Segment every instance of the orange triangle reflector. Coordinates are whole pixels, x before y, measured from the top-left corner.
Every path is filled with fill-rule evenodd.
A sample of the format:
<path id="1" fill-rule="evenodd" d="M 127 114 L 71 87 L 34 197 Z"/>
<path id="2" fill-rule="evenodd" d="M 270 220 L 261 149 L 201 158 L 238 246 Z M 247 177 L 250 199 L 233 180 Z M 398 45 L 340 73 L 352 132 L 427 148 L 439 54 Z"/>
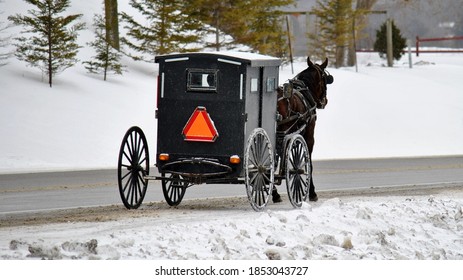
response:
<path id="1" fill-rule="evenodd" d="M 218 133 L 214 125 L 214 124 L 206 110 L 206 108 L 200 106 L 195 109 L 192 115 L 191 115 L 182 132 L 185 140 L 186 141 L 213 142 L 217 139 Z"/>

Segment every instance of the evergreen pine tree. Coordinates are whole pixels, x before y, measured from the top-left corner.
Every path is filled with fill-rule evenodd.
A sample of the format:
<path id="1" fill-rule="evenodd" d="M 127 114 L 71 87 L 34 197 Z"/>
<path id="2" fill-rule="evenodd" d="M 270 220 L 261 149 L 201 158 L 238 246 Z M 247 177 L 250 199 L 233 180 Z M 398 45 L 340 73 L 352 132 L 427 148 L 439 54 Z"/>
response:
<path id="1" fill-rule="evenodd" d="M 243 38 L 238 38 L 239 43 L 251 46 L 253 49 L 262 54 L 283 57 L 286 49 L 287 49 L 286 38 L 287 37 L 283 28 L 284 18 L 280 8 L 295 3 L 291 0 L 268 0 L 264 1 L 260 0 L 251 0 L 249 4 L 243 7 L 248 13 L 248 28 L 244 30 L 246 31 Z M 248 12 L 252 10 L 252 14 Z"/>
<path id="2" fill-rule="evenodd" d="M 394 59 L 399 60 L 403 53 L 403 51 L 406 46 L 406 39 L 401 35 L 401 31 L 395 25 L 394 21 L 392 21 L 392 31 L 393 51 L 393 55 Z M 385 22 L 380 28 L 380 29 L 376 31 L 376 40 L 374 44 L 374 50 L 379 52 L 380 57 L 384 57 L 387 53 L 387 23 Z"/>
<path id="3" fill-rule="evenodd" d="M 103 79 L 106 81 L 108 73 L 113 72 L 111 73 L 122 75 L 123 69 L 124 71 L 124 66 L 119 62 L 122 56 L 117 50 L 112 47 L 111 43 L 107 41 L 105 21 L 101 15 L 95 15 L 94 20 L 95 36 L 96 36 L 95 40 L 88 44 L 90 46 L 94 48 L 96 52 L 96 56 L 92 57 L 93 61 L 87 61 L 83 62 L 86 68 L 90 73 L 99 74 L 103 74 Z"/>
<path id="4" fill-rule="evenodd" d="M 31 36 L 15 38 L 17 50 L 16 53 L 17 58 L 26 62 L 33 67 L 37 67 L 43 71 L 48 77 L 48 83 L 52 88 L 52 79 L 54 75 L 72 66 L 77 62 L 76 55 L 80 47 L 76 42 L 78 31 L 84 29 L 84 24 L 77 23 L 70 27 L 67 27 L 82 16 L 80 14 L 64 16 L 59 15 L 64 12 L 70 5 L 70 0 L 23 0 L 35 6 L 36 10 L 28 10 L 29 16 L 17 15 L 8 17 L 9 20 L 18 25 L 22 25 L 26 27 L 21 33 L 30 33 Z"/>
<path id="5" fill-rule="evenodd" d="M 294 3 L 294 0 L 226 0 L 222 1 L 210 0 L 193 0 L 188 2 L 195 7 L 193 16 L 199 16 L 200 20 L 214 28 L 208 29 L 209 33 L 216 33 L 216 39 L 215 46 L 218 51 L 222 47 L 227 47 L 230 45 L 242 44 L 250 47 L 255 51 L 264 54 L 282 56 L 286 47 L 286 37 L 282 25 L 283 20 L 282 15 L 281 8 Z M 230 35 L 234 41 L 226 44 L 218 38 L 221 33 Z"/>
<path id="6" fill-rule="evenodd" d="M 4 36 L 2 35 L 4 32 L 8 27 L 7 25 L 2 22 L 0 22 L 0 66 L 3 66 L 7 64 L 7 60 L 8 60 L 12 53 L 9 51 L 5 49 L 5 48 L 9 46 L 9 44 L 10 36 Z M 4 1 L 0 1 L 0 4 L 4 3 L 2 2 Z M 1 15 L 3 12 L 0 13 Z"/>
<path id="7" fill-rule="evenodd" d="M 0 24 L 0 66 L 3 66 L 7 64 L 7 61 L 10 57 L 12 53 L 6 50 L 6 47 L 8 47 L 10 38 L 8 37 L 3 37 L 1 36 L 3 31 L 6 30 L 7 27 L 2 25 L 1 21 Z"/>
<path id="8" fill-rule="evenodd" d="M 164 54 L 174 52 L 197 51 L 198 47 L 192 47 L 191 44 L 197 42 L 202 38 L 201 31 L 202 23 L 195 17 L 191 17 L 184 12 L 185 4 L 183 0 L 130 0 L 130 5 L 141 13 L 145 18 L 145 22 L 139 22 L 125 12 L 121 13 L 122 20 L 126 23 L 127 36 L 120 40 L 141 55 L 132 54 L 132 58 L 153 62 L 155 54 Z M 147 53 L 151 58 L 146 58 L 142 55 Z"/>
<path id="9" fill-rule="evenodd" d="M 346 65 L 346 56 L 349 44 L 352 39 L 352 20 L 354 17 L 354 12 L 352 8 L 352 0 L 317 0 L 317 5 L 312 11 L 317 17 L 317 25 L 318 33 L 310 37 L 316 43 L 315 50 L 315 55 L 321 59 L 327 57 L 334 61 L 337 68 Z"/>
<path id="10" fill-rule="evenodd" d="M 203 25 L 202 29 L 203 29 L 205 35 L 208 34 L 213 35 L 215 39 L 213 43 L 209 42 L 200 42 L 207 48 L 214 48 L 217 52 L 224 48 L 227 48 L 233 44 L 225 40 L 225 34 L 224 30 L 227 25 L 230 18 L 236 17 L 236 19 L 240 19 L 240 15 L 235 13 L 234 14 L 233 4 L 237 1 L 229 0 L 218 1 L 214 0 L 193 0 L 189 1 L 186 1 L 185 9 L 190 16 L 198 19 Z M 236 23 L 232 19 L 231 22 Z"/>

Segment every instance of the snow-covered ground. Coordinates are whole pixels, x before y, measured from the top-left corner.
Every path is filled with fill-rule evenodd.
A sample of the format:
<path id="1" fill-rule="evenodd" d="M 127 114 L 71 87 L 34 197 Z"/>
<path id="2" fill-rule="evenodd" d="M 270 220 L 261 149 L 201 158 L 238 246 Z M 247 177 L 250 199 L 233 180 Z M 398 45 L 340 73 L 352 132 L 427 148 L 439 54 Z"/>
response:
<path id="1" fill-rule="evenodd" d="M 427 196 L 349 197 L 326 199 L 316 203 L 306 204 L 300 209 L 295 210 L 283 205 L 272 205 L 268 211 L 257 213 L 249 209 L 194 209 L 172 209 L 149 217 L 98 223 L 76 223 L 0 229 L 0 258 L 13 259 L 150 259 L 161 260 L 168 259 L 191 260 L 240 260 L 244 259 L 259 260 L 267 259 L 300 260 L 306 259 L 351 260 L 370 259 L 463 260 L 463 190 Z"/>
<path id="2" fill-rule="evenodd" d="M 175 211 L 168 217 L 152 217 L 97 223 L 73 223 L 0 229 L 0 259 L 39 259 L 43 258 L 84 259 L 347 259 L 463 259 L 463 192 L 452 192 L 428 196 L 366 197 L 323 199 L 298 210 L 273 208 L 260 214 L 249 210 L 205 211 Z M 0 173 L 101 168 L 115 168 L 120 142 L 125 132 L 132 125 L 139 125 L 147 134 L 151 153 L 155 153 L 156 125 L 154 114 L 156 95 L 156 65 L 123 59 L 129 71 L 122 76 L 112 76 L 105 83 L 101 77 L 87 74 L 83 66 L 79 64 L 56 77 L 53 88 L 49 88 L 41 73 L 12 58 L 8 65 L 0 68 Z M 392 68 L 384 67 L 377 54 L 359 54 L 359 72 L 354 68 L 328 69 L 335 79 L 328 92 L 329 103 L 326 109 L 319 111 L 314 159 L 417 156 L 463 154 L 463 54 L 423 54 L 413 58 L 413 69 L 409 68 L 406 56 Z M 89 25 L 95 8 L 86 1 L 73 1 L 72 10 L 85 13 L 84 19 Z M 25 3 L 3 2 L 6 12 L 0 16 L 2 20 L 10 14 L 25 11 Z M 281 68 L 280 83 L 293 76 L 289 64 Z M 87 47 L 78 55 L 82 61 L 93 55 Z M 296 74 L 306 67 L 301 57 L 294 66 Z M 81 45 L 91 40 L 91 31 L 82 32 Z"/>

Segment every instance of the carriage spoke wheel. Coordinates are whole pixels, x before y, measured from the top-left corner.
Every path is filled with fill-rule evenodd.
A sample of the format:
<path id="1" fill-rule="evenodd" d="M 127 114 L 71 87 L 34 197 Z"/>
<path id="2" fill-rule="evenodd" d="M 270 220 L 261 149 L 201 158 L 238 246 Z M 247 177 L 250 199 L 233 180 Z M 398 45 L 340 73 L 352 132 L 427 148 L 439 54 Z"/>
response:
<path id="1" fill-rule="evenodd" d="M 148 181 L 144 177 L 149 174 L 149 156 L 146 138 L 142 130 L 138 127 L 133 127 L 128 130 L 123 139 L 120 149 L 118 164 L 118 182 L 120 195 L 124 205 L 128 209 L 137 209 L 141 204 L 145 195 L 148 183 Z"/>
<path id="2" fill-rule="evenodd" d="M 286 152 L 285 175 L 288 196 L 291 203 L 294 207 L 301 207 L 303 202 L 306 200 L 309 192 L 310 180 L 311 167 L 307 144 L 301 135 L 298 134 L 290 139 Z"/>
<path id="3" fill-rule="evenodd" d="M 267 204 L 274 185 L 274 157 L 271 142 L 265 130 L 257 127 L 249 137 L 246 147 L 244 159 L 245 179 L 246 190 L 249 202 L 254 210 L 258 211 L 262 211 Z"/>
<path id="4" fill-rule="evenodd" d="M 188 183 L 186 182 L 182 182 L 180 176 L 176 174 L 171 174 L 170 179 L 163 179 L 162 182 L 162 188 L 165 199 L 169 206 L 176 206 L 180 204 L 183 198 L 186 191 L 186 188 Z M 164 177 L 164 174 L 162 174 L 162 177 Z"/>

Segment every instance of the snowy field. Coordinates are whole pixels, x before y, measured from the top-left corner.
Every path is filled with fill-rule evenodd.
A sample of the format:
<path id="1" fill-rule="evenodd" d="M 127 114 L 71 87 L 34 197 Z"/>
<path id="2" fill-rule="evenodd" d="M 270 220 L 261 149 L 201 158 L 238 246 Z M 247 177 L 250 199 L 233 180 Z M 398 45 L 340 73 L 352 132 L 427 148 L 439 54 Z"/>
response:
<path id="1" fill-rule="evenodd" d="M 228 259 L 339 260 L 364 259 L 463 260 L 463 195 L 462 191 L 441 193 L 430 196 L 365 197 L 322 199 L 316 203 L 306 204 L 302 209 L 272 208 L 260 214 L 248 209 L 193 211 L 172 210 L 171 215 L 97 223 L 72 223 L 9 228 L 0 227 L 0 259 L 98 259 L 199 260 Z M 157 65 L 123 60 L 129 71 L 122 76 L 112 76 L 105 83 L 100 76 L 88 75 L 80 64 L 57 76 L 53 88 L 49 88 L 41 73 L 12 58 L 8 65 L 0 68 L 0 173 L 103 168 L 115 168 L 119 146 L 126 129 L 133 125 L 139 125 L 147 134 L 151 154 L 155 153 L 156 126 L 155 113 Z M 392 68 L 384 67 L 377 54 L 359 54 L 359 72 L 354 68 L 328 69 L 335 79 L 328 92 L 329 103 L 326 109 L 318 113 L 314 159 L 420 156 L 463 154 L 463 54 L 423 54 L 413 58 L 413 69 L 409 68 L 406 56 Z M 83 1 L 72 9 L 84 13 L 88 24 L 92 17 L 90 5 Z M 8 0 L 2 19 L 10 12 L 25 11 L 23 3 L 12 6 Z M 293 76 L 289 64 L 281 68 L 280 83 Z M 82 49 L 80 60 L 87 60 L 93 55 L 89 49 Z M 88 30 L 82 33 L 81 44 L 90 41 L 92 33 Z M 301 57 L 294 66 L 296 73 L 306 68 Z"/>
<path id="2" fill-rule="evenodd" d="M 49 87 L 46 79 L 38 69 L 28 67 L 13 56 L 8 65 L 0 68 L 0 173 L 58 170 L 68 170 L 115 167 L 120 143 L 127 129 L 133 125 L 140 126 L 147 135 L 151 154 L 155 154 L 156 132 L 155 108 L 157 85 L 157 65 L 123 59 L 128 71 L 122 76 L 111 76 L 105 83 L 101 76 L 89 75 L 81 63 L 55 77 L 53 88 Z M 358 74 L 354 68 L 328 69 L 336 80 L 328 89 L 329 103 L 325 110 L 318 110 L 314 159 L 420 156 L 463 154 L 463 84 L 461 80 L 463 69 L 463 54 L 423 54 L 419 57 L 413 57 L 414 68 L 409 69 L 407 55 L 392 68 L 382 67 L 385 61 L 380 59 L 377 54 L 359 54 L 359 69 Z M 71 11 L 84 14 L 83 19 L 90 28 L 93 13 L 98 12 L 90 1 L 74 2 Z M 281 66 L 280 84 L 306 68 L 305 58 L 298 58 L 292 75 L 290 65 Z M 22 1 L 13 5 L 9 2 L 1 3 L 7 9 L 0 17 L 0 21 L 6 22 L 7 15 L 25 11 L 28 6 Z M 88 29 L 80 33 L 79 42 L 82 47 L 92 40 L 93 32 Z M 79 59 L 84 62 L 94 55 L 91 48 L 85 47 L 79 52 Z M 18 28 L 11 28 L 8 32 L 18 32 Z M 128 8 L 122 1 L 121 9 Z"/>
<path id="3" fill-rule="evenodd" d="M 54 170 L 69 170 L 95 168 L 110 168 L 116 166 L 119 146 L 125 131 L 132 125 L 139 125 L 147 135 L 151 154 L 155 154 L 156 132 L 155 110 L 157 65 L 140 63 L 124 60 L 130 70 L 122 76 L 111 77 L 105 83 L 101 77 L 88 75 L 81 64 L 56 76 L 54 87 L 50 89 L 37 70 L 29 68 L 12 58 L 10 64 L 0 68 L 1 89 L 0 110 L 0 173 Z M 461 80 L 463 68 L 463 54 L 423 54 L 419 57 L 412 57 L 417 65 L 409 69 L 405 58 L 393 68 L 382 67 L 382 62 L 376 54 L 359 54 L 359 73 L 354 68 L 328 69 L 336 80 L 328 89 L 329 103 L 325 110 L 319 110 L 316 131 L 316 143 L 313 159 L 421 156 L 463 154 L 463 84 Z M 280 83 L 294 76 L 289 65 L 281 67 Z M 307 66 L 302 58 L 294 66 L 296 74 Z"/>

